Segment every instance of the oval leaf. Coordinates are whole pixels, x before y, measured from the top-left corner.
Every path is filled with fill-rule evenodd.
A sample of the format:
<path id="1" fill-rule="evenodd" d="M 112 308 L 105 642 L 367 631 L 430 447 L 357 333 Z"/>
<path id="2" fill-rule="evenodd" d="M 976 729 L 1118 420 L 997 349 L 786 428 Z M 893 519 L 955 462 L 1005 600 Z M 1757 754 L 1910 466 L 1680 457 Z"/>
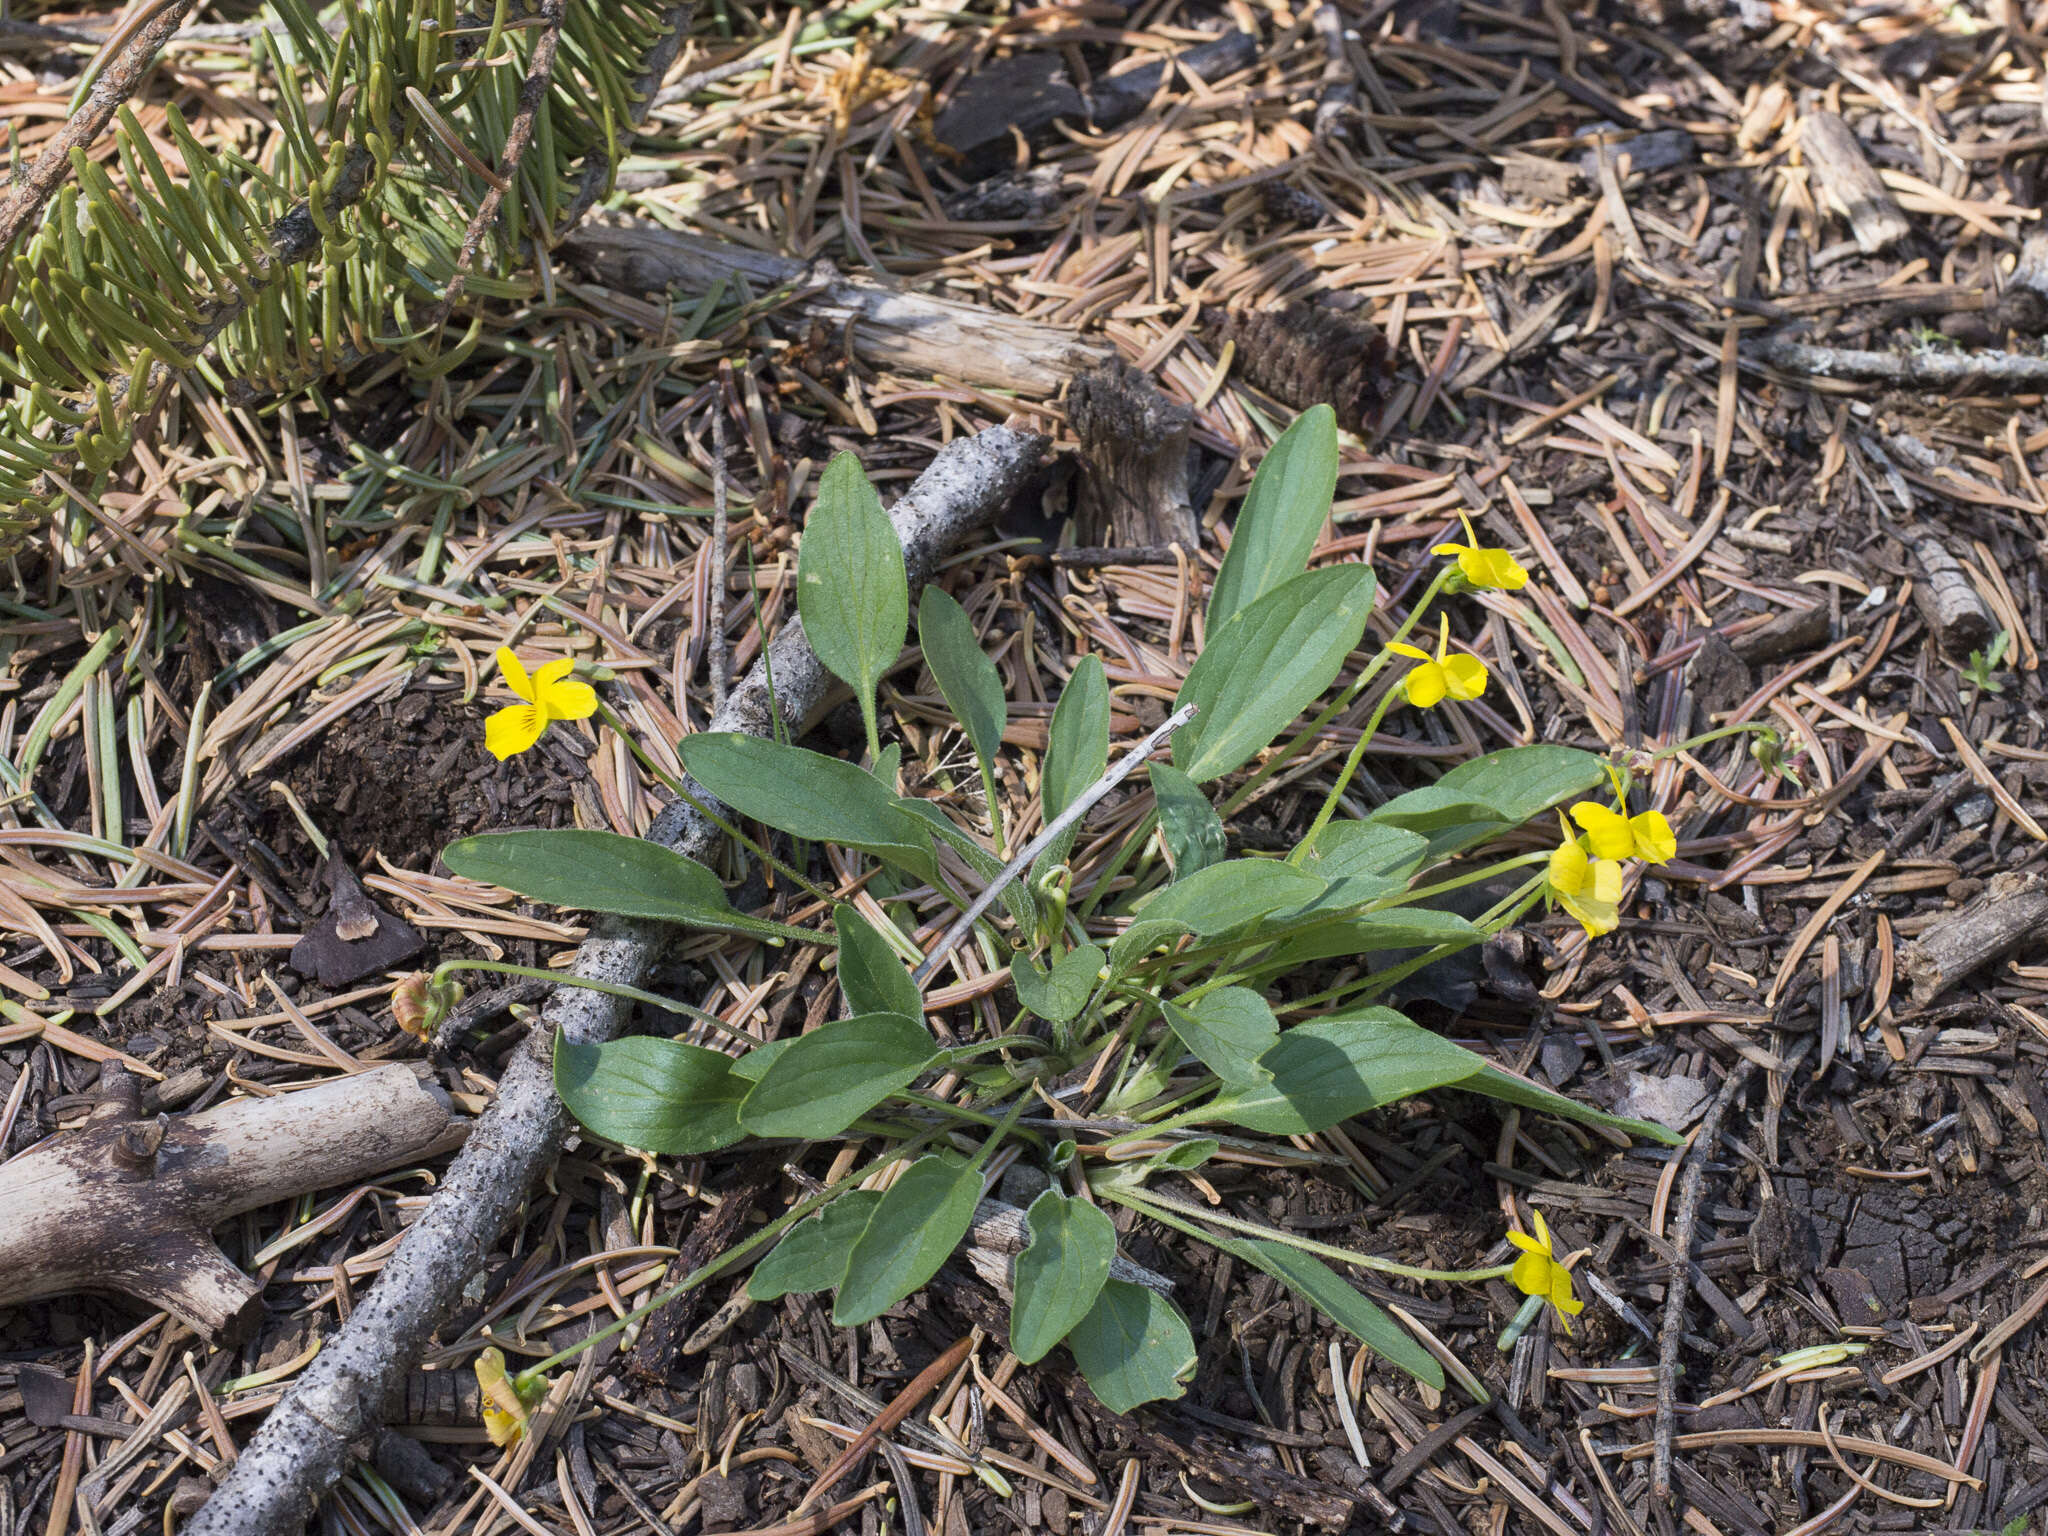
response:
<path id="1" fill-rule="evenodd" d="M 1340 1274 L 1319 1259 L 1282 1243 L 1264 1240 L 1245 1240 L 1236 1246 L 1248 1260 L 1308 1300 L 1324 1314 L 1399 1369 L 1430 1386 L 1441 1390 L 1445 1381 L 1440 1363 L 1410 1334 Z"/>
<path id="2" fill-rule="evenodd" d="M 1267 452 L 1257 471 L 1236 519 L 1230 544 L 1212 592 L 1206 621 L 1212 634 L 1237 613 L 1304 572 L 1331 509 L 1339 464 L 1336 414 L 1328 404 L 1319 404 L 1300 415 Z"/>
<path id="3" fill-rule="evenodd" d="M 740 814 L 804 840 L 835 843 L 869 853 L 928 881 L 937 877 L 931 846 L 922 823 L 902 810 L 889 790 L 853 763 L 741 733 L 699 733 L 683 737 L 677 748 L 690 774 L 706 790 Z"/>
<path id="4" fill-rule="evenodd" d="M 1284 861 L 1273 859 L 1240 859 L 1217 864 L 1185 879 L 1177 881 L 1146 903 L 1138 915 L 1143 921 L 1173 921 L 1204 937 L 1217 935 L 1283 907 L 1296 907 L 1315 900 L 1326 889 L 1323 879 Z"/>
<path id="5" fill-rule="evenodd" d="M 955 599 L 935 585 L 927 585 L 921 594 L 918 613 L 919 641 L 928 668 L 982 764 L 992 764 L 1000 744 L 1008 710 L 1002 682 L 995 664 L 983 649 L 968 616 Z"/>
<path id="6" fill-rule="evenodd" d="M 1279 1028 L 1272 1010 L 1258 994 L 1242 987 L 1226 987 L 1204 995 L 1187 1008 L 1166 1000 L 1161 1003 L 1169 1025 L 1182 1044 L 1228 1085 L 1251 1085 L 1265 1083 L 1271 1075 L 1258 1061 L 1278 1041 Z"/>
<path id="7" fill-rule="evenodd" d="M 1110 705 L 1105 673 L 1100 657 L 1090 654 L 1077 663 L 1056 705 L 1049 729 L 1048 745 L 1041 771 L 1041 794 L 1047 821 L 1052 820 L 1106 771 L 1109 745 Z"/>
<path id="8" fill-rule="evenodd" d="M 1167 763 L 1155 762 L 1148 768 L 1162 834 L 1175 879 L 1184 879 L 1222 860 L 1226 843 L 1222 820 L 1201 789 L 1185 773 Z"/>
<path id="9" fill-rule="evenodd" d="M 708 868 L 681 854 L 646 840 L 595 830 L 564 828 L 479 834 L 450 843 L 441 854 L 448 868 L 461 877 L 483 881 L 551 905 L 780 939 L 788 932 L 780 925 L 751 918 L 732 909 L 717 877 Z"/>
<path id="10" fill-rule="evenodd" d="M 1404 907 L 1339 919 L 1292 934 L 1267 958 L 1267 964 L 1293 966 L 1323 959 L 1434 947 L 1447 944 L 1468 945 L 1483 941 L 1485 932 L 1457 913 L 1430 908 Z"/>
<path id="11" fill-rule="evenodd" d="M 838 1135 L 868 1110 L 914 1080 L 936 1055 L 931 1038 L 922 1026 L 898 1014 L 876 1013 L 830 1022 L 801 1037 L 779 1054 L 747 1095 L 738 1113 L 742 1126 L 755 1136 L 817 1138 Z"/>
<path id="12" fill-rule="evenodd" d="M 982 1194 L 982 1172 L 951 1154 L 934 1154 L 921 1158 L 886 1191 L 854 1247 L 833 1309 L 834 1326 L 848 1327 L 869 1321 L 923 1286 L 940 1267 L 967 1232 Z"/>
<path id="13" fill-rule="evenodd" d="M 1180 1397 L 1197 1361 L 1190 1328 L 1169 1301 L 1147 1287 L 1113 1279 L 1106 1282 L 1092 1309 L 1068 1335 L 1067 1344 L 1091 1389 L 1111 1412 L 1127 1413 L 1146 1402 Z"/>
<path id="14" fill-rule="evenodd" d="M 839 1285 L 845 1274 L 849 1253 L 882 1198 L 881 1192 L 854 1190 L 841 1195 L 817 1215 L 794 1226 L 753 1272 L 747 1284 L 747 1294 L 754 1301 L 773 1301 L 784 1295 L 819 1292 Z"/>
<path id="15" fill-rule="evenodd" d="M 880 678 L 901 652 L 908 629 L 908 583 L 900 540 L 854 453 L 842 452 L 830 462 L 820 480 L 817 499 L 806 521 L 799 554 L 798 605 L 807 640 L 824 665 L 854 689 L 874 739 L 874 692 Z"/>
<path id="16" fill-rule="evenodd" d="M 1155 920 L 1141 916 L 1113 940 L 1107 954 L 1107 964 L 1114 977 L 1121 979 L 1162 946 L 1170 949 L 1191 931 L 1185 922 L 1169 919 Z"/>
<path id="17" fill-rule="evenodd" d="M 1065 1024 L 1078 1015 L 1093 995 L 1105 963 L 1104 951 L 1092 945 L 1078 947 L 1058 959 L 1048 971 L 1041 971 L 1027 956 L 1019 955 L 1011 962 L 1011 973 L 1020 1003 L 1034 1015 L 1053 1024 Z"/>
<path id="18" fill-rule="evenodd" d="M 1116 1231 L 1108 1216 L 1096 1206 L 1049 1189 L 1037 1197 L 1026 1214 L 1031 1240 L 1013 1263 L 1015 1298 L 1011 1322 L 1011 1349 L 1024 1363 L 1035 1363 L 1088 1314 L 1108 1277 L 1116 1248 Z"/>
<path id="19" fill-rule="evenodd" d="M 744 1135 L 737 1112 L 748 1085 L 731 1074 L 731 1057 L 676 1040 L 639 1036 L 596 1044 L 571 1041 L 558 1033 L 552 1054 L 556 1092 L 577 1121 L 595 1135 L 627 1147 L 673 1156 L 699 1155 L 733 1144 Z"/>
<path id="20" fill-rule="evenodd" d="M 893 1013 L 914 1021 L 923 1018 L 922 998 L 915 982 L 887 939 L 852 905 L 841 903 L 834 908 L 834 927 L 839 937 L 838 976 L 847 1007 L 854 1014 Z"/>
<path id="21" fill-rule="evenodd" d="M 1179 705 L 1198 704 L 1199 712 L 1174 736 L 1173 761 L 1196 783 L 1206 783 L 1237 768 L 1263 749 L 1332 683 L 1363 634 L 1376 589 L 1372 571 L 1363 565 L 1349 564 L 1308 573 L 1261 597 L 1220 628 L 1214 628 L 1178 694 Z"/>
<path id="22" fill-rule="evenodd" d="M 1409 829 L 1368 820 L 1334 822 L 1325 827 L 1300 865 L 1331 883 L 1322 905 L 1332 908 L 1381 898 L 1402 888 L 1427 857 L 1429 845 L 1426 836 Z"/>
<path id="23" fill-rule="evenodd" d="M 1353 1013 L 1330 1016 L 1288 1029 L 1258 1063 L 1271 1075 L 1271 1082 L 1226 1091 L 1208 1106 L 1207 1113 L 1252 1130 L 1279 1135 L 1312 1134 L 1377 1107 L 1476 1075 L 1485 1064 L 1477 1055 L 1439 1037 L 1389 1008 L 1369 1008 Z"/>

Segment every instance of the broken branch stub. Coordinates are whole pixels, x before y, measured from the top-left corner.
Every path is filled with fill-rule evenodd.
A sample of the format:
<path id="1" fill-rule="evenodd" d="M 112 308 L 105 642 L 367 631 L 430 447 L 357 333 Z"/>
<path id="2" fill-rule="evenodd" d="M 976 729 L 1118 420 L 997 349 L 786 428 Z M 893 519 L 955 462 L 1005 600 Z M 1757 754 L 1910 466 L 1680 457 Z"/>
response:
<path id="1" fill-rule="evenodd" d="M 1118 358 L 1077 377 L 1068 398 L 1068 417 L 1079 440 L 1084 467 L 1079 486 L 1079 541 L 1121 548 L 1180 545 L 1191 559 L 1199 549 L 1199 530 L 1190 499 L 1189 442 L 1193 409 L 1162 394 L 1147 376 Z"/>
<path id="2" fill-rule="evenodd" d="M 385 1406 L 560 1147 L 568 1122 L 551 1083 L 554 1032 L 583 1044 L 613 1039 L 628 1016 L 628 1004 L 588 988 L 561 987 L 547 1000 L 540 1023 L 515 1050 L 499 1080 L 497 1095 L 438 1189 L 344 1324 L 300 1375 L 241 1453 L 225 1483 L 185 1528 L 184 1536 L 280 1536 L 299 1530 L 351 1460 L 351 1446 L 380 1425 Z M 1035 469 L 1046 440 L 1037 434 L 999 426 L 946 446 L 891 511 L 912 589 L 1000 514 Z M 800 738 L 829 703 L 837 683 L 810 648 L 800 620 L 791 618 L 706 728 L 768 736 L 777 722 Z M 650 922 L 601 918 L 578 951 L 573 972 L 583 978 L 628 986 L 644 984 L 676 930 Z M 656 817 L 647 838 L 698 860 L 709 860 L 722 834 L 698 809 L 678 800 Z M 717 799 L 694 784 L 691 791 L 715 812 Z"/>
<path id="3" fill-rule="evenodd" d="M 0 1166 L 0 1307 L 80 1291 L 116 1292 L 168 1311 L 210 1339 L 231 1336 L 261 1308 L 261 1286 L 228 1260 L 211 1239 L 210 1229 L 236 1215 L 311 1191 L 344 1185 L 443 1149 L 451 1124 L 450 1103 L 437 1087 L 422 1084 L 409 1066 L 394 1063 L 272 1098 L 238 1097 L 193 1115 L 142 1117 L 137 1081 L 116 1063 L 109 1063 L 84 1127 L 62 1130 Z"/>

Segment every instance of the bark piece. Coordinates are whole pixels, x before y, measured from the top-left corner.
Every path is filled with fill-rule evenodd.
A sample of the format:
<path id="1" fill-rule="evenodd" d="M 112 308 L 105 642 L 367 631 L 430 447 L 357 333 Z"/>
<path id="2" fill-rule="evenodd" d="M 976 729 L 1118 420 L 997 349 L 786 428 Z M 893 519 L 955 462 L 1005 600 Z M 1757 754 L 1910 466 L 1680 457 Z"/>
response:
<path id="1" fill-rule="evenodd" d="M 1877 254 L 1911 234 L 1911 226 L 1894 197 L 1875 171 L 1851 129 L 1840 115 L 1825 111 L 1807 114 L 1801 125 L 1801 147 L 1818 180 L 1824 197 L 1837 206 L 1849 223 L 1859 249 L 1866 255 Z"/>
<path id="2" fill-rule="evenodd" d="M 2038 335 L 2048 332 L 2048 229 L 2037 228 L 2026 236 L 2013 272 L 2007 279 L 1996 304 L 1996 315 L 1999 322 L 2024 335 Z"/>
<path id="3" fill-rule="evenodd" d="M 816 320 L 835 330 L 850 324 L 854 354 L 870 366 L 957 379 L 972 385 L 1050 396 L 1075 374 L 1115 355 L 1108 345 L 1083 339 L 1070 330 L 1008 315 L 980 306 L 911 292 L 867 278 L 841 276 L 835 269 L 644 224 L 609 223 L 578 228 L 559 248 L 571 261 L 605 285 L 634 292 L 672 288 L 700 294 L 738 275 L 759 294 L 790 286 L 809 289 L 790 309 L 805 322 Z"/>
<path id="4" fill-rule="evenodd" d="M 326 875 L 330 893 L 329 908 L 291 949 L 289 960 L 294 970 L 317 979 L 323 988 L 338 990 L 353 986 L 370 976 L 405 965 L 425 949 L 425 940 L 414 928 L 370 899 L 337 848 L 327 860 Z"/>
<path id="5" fill-rule="evenodd" d="M 143 1118 L 138 1084 L 115 1063 L 103 1073 L 100 1098 L 84 1128 L 57 1133 L 0 1166 L 0 1307 L 77 1291 L 117 1292 L 169 1311 L 208 1337 L 226 1336 L 260 1309 L 261 1287 L 227 1260 L 208 1234 L 221 1221 L 282 1199 L 355 1181 L 443 1148 L 451 1123 L 449 1101 L 405 1065 L 396 1063 L 270 1098 L 236 1098 L 192 1116 Z"/>
<path id="6" fill-rule="evenodd" d="M 403 1390 L 405 1376 L 561 1145 L 567 1117 L 552 1088 L 551 1045 L 556 1030 L 583 1044 L 615 1037 L 629 1010 L 621 1000 L 584 988 L 557 989 L 499 1079 L 496 1098 L 440 1186 L 348 1319 L 267 1417 L 214 1497 L 185 1528 L 184 1536 L 285 1536 L 302 1528 L 317 1501 L 347 1469 L 352 1445 L 377 1427 L 390 1395 Z M 941 560 L 995 520 L 1032 473 L 1046 442 L 1040 435 L 999 427 L 946 446 L 891 511 L 913 592 Z M 706 727 L 766 736 L 779 727 L 799 740 L 821 712 L 836 682 L 808 645 L 800 620 L 791 620 Z M 579 950 L 574 971 L 583 977 L 629 986 L 645 985 L 674 930 L 647 922 L 603 918 Z M 678 800 L 657 816 L 647 838 L 700 861 L 711 859 L 721 833 L 701 812 Z M 695 785 L 692 791 L 716 814 L 717 800 Z"/>
<path id="7" fill-rule="evenodd" d="M 1970 351 L 1927 350 L 1899 353 L 1815 345 L 1772 336 L 1755 343 L 1754 354 L 1759 360 L 1788 372 L 1821 377 L 1838 377 L 1939 389 L 1996 387 L 2011 390 L 2048 389 L 2048 356 L 1992 350 Z"/>
<path id="8" fill-rule="evenodd" d="M 2010 873 L 1995 875 L 1984 892 L 1967 907 L 1918 936 L 1901 950 L 1898 963 L 1911 984 L 1914 1003 L 1922 1007 L 1983 965 L 2036 937 L 2048 937 L 2048 892 L 2034 873 Z"/>
<path id="9" fill-rule="evenodd" d="M 1722 632 L 1736 655 L 1742 662 L 1753 666 L 1792 652 L 1811 649 L 1826 643 L 1830 628 L 1829 610 L 1825 604 L 1808 604 L 1776 611 L 1761 622 L 1729 627 Z"/>
<path id="10" fill-rule="evenodd" d="M 1913 597 L 1943 646 L 1956 656 L 1985 644 L 1998 628 L 1988 607 L 1964 569 L 1931 530 L 1919 529 L 1908 535 L 1909 548 L 1927 579 L 1914 585 Z"/>
<path id="11" fill-rule="evenodd" d="M 1128 548 L 1179 544 L 1191 555 L 1199 548 L 1199 532 L 1189 492 L 1189 439 L 1193 410 L 1164 396 L 1147 376 L 1118 358 L 1077 378 L 1068 400 L 1068 418 L 1079 439 L 1085 468 L 1079 487 L 1079 537 L 1084 544 Z"/>
<path id="12" fill-rule="evenodd" d="M 1203 309 L 1200 320 L 1217 344 L 1235 343 L 1235 370 L 1254 386 L 1297 409 L 1328 402 L 1337 412 L 1340 426 L 1359 433 L 1371 431 L 1385 402 L 1385 385 L 1392 372 L 1385 339 L 1377 328 L 1341 311 L 1318 305 L 1290 304 L 1267 310 L 1233 311 L 1212 307 Z"/>

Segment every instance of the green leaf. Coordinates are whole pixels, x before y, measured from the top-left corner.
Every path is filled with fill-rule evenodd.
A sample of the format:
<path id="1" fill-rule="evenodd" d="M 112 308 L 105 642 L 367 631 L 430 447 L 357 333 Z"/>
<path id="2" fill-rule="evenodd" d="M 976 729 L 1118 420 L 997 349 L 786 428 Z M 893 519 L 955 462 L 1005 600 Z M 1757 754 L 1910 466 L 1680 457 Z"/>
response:
<path id="1" fill-rule="evenodd" d="M 1339 1273 L 1319 1259 L 1278 1241 L 1245 1239 L 1235 1245 L 1249 1261 L 1301 1295 L 1325 1315 L 1392 1364 L 1427 1385 L 1441 1390 L 1445 1381 L 1440 1363 L 1410 1334 Z"/>
<path id="2" fill-rule="evenodd" d="M 1270 449 L 1257 470 L 1235 522 L 1230 545 L 1212 591 L 1206 622 L 1212 635 L 1233 616 L 1304 571 L 1331 510 L 1339 463 L 1336 417 L 1329 405 L 1317 405 L 1297 418 Z"/>
<path id="3" fill-rule="evenodd" d="M 1196 704 L 1200 710 L 1173 738 L 1172 759 L 1196 784 L 1209 782 L 1241 766 L 1267 745 L 1332 684 L 1363 634 L 1376 589 L 1372 570 L 1360 564 L 1346 564 L 1301 575 L 1255 601 L 1224 625 L 1209 629 L 1207 643 L 1178 692 L 1179 705 Z"/>
<path id="4" fill-rule="evenodd" d="M 1406 907 L 1342 918 L 1298 932 L 1285 939 L 1264 964 L 1293 967 L 1316 960 L 1450 944 L 1481 943 L 1486 934 L 1457 913 L 1428 908 Z"/>
<path id="5" fill-rule="evenodd" d="M 652 842 L 603 831 L 563 828 L 481 834 L 456 840 L 442 851 L 443 862 L 458 876 L 487 882 L 553 906 L 603 912 L 783 940 L 789 932 L 781 925 L 752 918 L 733 910 L 714 872 L 690 858 Z"/>
<path id="6" fill-rule="evenodd" d="M 831 842 L 872 854 L 927 882 L 936 878 L 936 865 L 924 823 L 901 809 L 893 793 L 853 763 L 749 735 L 734 733 L 699 733 L 685 736 L 677 747 L 687 769 L 699 784 L 738 813 L 807 841 Z"/>
<path id="7" fill-rule="evenodd" d="M 1107 953 L 1107 963 L 1113 977 L 1122 978 L 1161 946 L 1169 947 L 1192 931 L 1186 923 L 1178 920 L 1157 920 L 1142 915 L 1113 940 Z"/>
<path id="8" fill-rule="evenodd" d="M 1054 962 L 1049 971 L 1041 971 L 1025 954 L 1014 957 L 1010 970 L 1020 1003 L 1035 1016 L 1054 1024 L 1066 1024 L 1079 1014 L 1096 990 L 1106 958 L 1102 950 L 1090 944 L 1076 948 Z"/>
<path id="9" fill-rule="evenodd" d="M 921 1025 L 894 1013 L 875 1013 L 829 1022 L 801 1037 L 777 1056 L 740 1106 L 740 1123 L 754 1136 L 820 1138 L 838 1135 L 867 1111 L 915 1079 L 937 1055 L 931 1037 Z"/>
<path id="10" fill-rule="evenodd" d="M 633 1037 L 596 1044 L 574 1042 L 557 1032 L 552 1059 L 556 1091 L 572 1115 L 593 1134 L 627 1147 L 673 1156 L 698 1155 L 731 1145 L 744 1135 L 737 1112 L 748 1085 L 733 1076 L 731 1057 L 672 1039 Z"/>
<path id="11" fill-rule="evenodd" d="M 996 665 L 984 651 L 968 617 L 957 601 L 936 585 L 927 585 L 921 594 L 918 613 L 919 640 L 927 666 L 983 765 L 992 763 L 999 748 L 1008 710 L 1003 687 Z"/>
<path id="12" fill-rule="evenodd" d="M 900 540 L 854 453 L 842 452 L 830 462 L 820 480 L 817 498 L 805 523 L 799 558 L 798 605 L 807 640 L 826 667 L 854 688 L 874 750 L 879 754 L 874 695 L 880 678 L 901 652 L 908 628 L 908 583 Z"/>
<path id="13" fill-rule="evenodd" d="M 1475 1075 L 1456 1083 L 1457 1088 L 1538 1112 L 1550 1114 L 1671 1146 L 1683 1145 L 1684 1138 L 1668 1128 L 1649 1122 L 1610 1115 L 1488 1064 Z"/>
<path id="14" fill-rule="evenodd" d="M 1284 861 L 1273 859 L 1239 859 L 1217 864 L 1174 883 L 1148 901 L 1138 914 L 1145 921 L 1174 921 L 1203 937 L 1219 934 L 1281 908 L 1300 906 L 1320 896 L 1325 889 L 1322 879 Z"/>
<path id="15" fill-rule="evenodd" d="M 731 1070 L 734 1076 L 748 1083 L 757 1083 L 779 1056 L 796 1043 L 800 1036 L 786 1036 L 754 1047 L 732 1061 Z"/>
<path id="16" fill-rule="evenodd" d="M 1434 784 L 1399 796 L 1373 812 L 1369 820 L 1376 824 L 1401 827 L 1429 836 L 1429 860 L 1439 860 L 1514 826 L 1601 783 L 1606 773 L 1603 759 L 1584 751 L 1548 744 L 1536 744 L 1489 753 L 1453 768 Z"/>
<path id="17" fill-rule="evenodd" d="M 1259 1062 L 1273 1080 L 1224 1092 L 1204 1112 L 1255 1131 L 1280 1135 L 1312 1134 L 1367 1111 L 1474 1075 L 1485 1065 L 1478 1056 L 1418 1026 L 1393 1009 L 1375 1007 L 1322 1018 L 1288 1029 Z"/>
<path id="18" fill-rule="evenodd" d="M 818 1292 L 837 1286 L 845 1275 L 849 1253 L 883 1196 L 877 1191 L 853 1190 L 842 1194 L 817 1215 L 794 1226 L 754 1270 L 747 1284 L 748 1297 L 758 1302 L 775 1300 L 784 1295 Z"/>
<path id="19" fill-rule="evenodd" d="M 1329 909 L 1377 899 L 1402 889 L 1428 854 L 1428 839 L 1416 831 L 1368 820 L 1335 821 L 1323 829 L 1300 866 L 1330 882 L 1330 888 L 1319 905 Z"/>
<path id="20" fill-rule="evenodd" d="M 1049 730 L 1048 744 L 1041 770 L 1041 795 L 1047 821 L 1052 820 L 1106 772 L 1109 745 L 1110 703 L 1103 663 L 1093 654 L 1083 658 L 1075 667 L 1054 710 Z"/>
<path id="21" fill-rule="evenodd" d="M 1011 1350 L 1026 1364 L 1036 1363 L 1090 1312 L 1108 1277 L 1116 1248 L 1116 1231 L 1108 1216 L 1094 1205 L 1049 1189 L 1036 1198 L 1026 1214 L 1031 1240 L 1014 1261 L 1013 1274 L 1015 1296 L 1010 1327 Z"/>
<path id="22" fill-rule="evenodd" d="M 916 984 L 891 945 L 854 906 L 842 902 L 834 908 L 834 927 L 839 937 L 838 976 L 847 1007 L 854 1014 L 890 1013 L 916 1021 L 923 1017 L 922 999 Z"/>
<path id="23" fill-rule="evenodd" d="M 1169 1301 L 1147 1287 L 1108 1279 L 1088 1314 L 1068 1333 L 1067 1344 L 1091 1389 L 1111 1412 L 1127 1413 L 1146 1402 L 1180 1397 L 1197 1364 L 1194 1343 L 1189 1327 Z"/>
<path id="24" fill-rule="evenodd" d="M 840 1287 L 833 1312 L 834 1326 L 848 1327 L 869 1321 L 926 1284 L 969 1230 L 984 1184 L 981 1171 L 952 1154 L 933 1153 L 918 1160 L 886 1191 L 851 1253 L 845 1278 Z"/>
<path id="25" fill-rule="evenodd" d="M 1175 879 L 1184 879 L 1222 860 L 1227 842 L 1220 817 L 1200 788 L 1183 772 L 1164 762 L 1155 762 L 1148 768 L 1162 834 Z"/>
<path id="26" fill-rule="evenodd" d="M 1187 1008 L 1173 1001 L 1161 1001 L 1166 1019 L 1179 1040 L 1227 1085 L 1246 1086 L 1267 1082 L 1271 1074 L 1258 1062 L 1279 1038 L 1279 1028 L 1272 1010 L 1258 994 L 1242 987 L 1226 987 L 1204 995 Z"/>
<path id="27" fill-rule="evenodd" d="M 952 848 L 984 882 L 995 880 L 1005 863 L 951 821 L 936 803 L 923 799 L 902 798 L 896 804 Z M 1018 878 L 1003 885 L 999 898 L 1023 933 L 1036 933 L 1039 927 L 1039 911 L 1036 897 L 1027 881 Z"/>

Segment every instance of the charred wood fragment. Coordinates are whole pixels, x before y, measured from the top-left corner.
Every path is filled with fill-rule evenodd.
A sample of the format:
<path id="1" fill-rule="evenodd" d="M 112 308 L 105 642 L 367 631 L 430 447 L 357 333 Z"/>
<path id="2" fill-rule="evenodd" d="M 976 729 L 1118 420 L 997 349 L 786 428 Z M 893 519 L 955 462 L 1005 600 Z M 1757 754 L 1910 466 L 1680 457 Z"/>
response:
<path id="1" fill-rule="evenodd" d="M 1193 417 L 1192 408 L 1167 398 L 1148 377 L 1119 358 L 1077 377 L 1068 398 L 1068 418 L 1079 439 L 1084 468 L 1078 487 L 1079 536 L 1086 544 L 1131 547 L 1180 545 L 1192 555 L 1199 545 L 1199 532 L 1189 493 L 1189 435 Z"/>
<path id="2" fill-rule="evenodd" d="M 1315 305 L 1291 304 L 1267 310 L 1204 309 L 1201 318 L 1204 329 L 1216 344 L 1235 343 L 1235 371 L 1255 387 L 1299 410 L 1324 402 L 1335 409 L 1341 426 L 1360 433 L 1372 430 L 1385 403 L 1392 367 L 1384 335 L 1374 326 L 1341 311 Z"/>

